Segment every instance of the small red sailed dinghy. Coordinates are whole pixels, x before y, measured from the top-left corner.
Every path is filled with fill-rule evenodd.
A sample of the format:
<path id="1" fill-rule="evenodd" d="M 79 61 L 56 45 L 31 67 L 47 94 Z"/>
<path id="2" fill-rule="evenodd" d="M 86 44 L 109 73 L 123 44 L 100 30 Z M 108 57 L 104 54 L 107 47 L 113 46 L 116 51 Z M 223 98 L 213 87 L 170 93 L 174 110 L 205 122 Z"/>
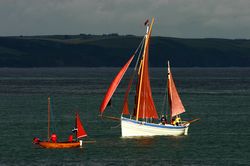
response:
<path id="1" fill-rule="evenodd" d="M 74 130 L 76 134 L 76 140 L 72 140 L 74 139 L 64 142 L 57 142 L 55 138 L 55 140 L 52 140 L 50 137 L 50 97 L 48 97 L 48 140 L 46 141 L 41 141 L 37 138 L 35 138 L 33 139 L 33 143 L 38 145 L 44 148 L 73 148 L 82 147 L 83 143 L 83 141 L 79 139 L 86 137 L 87 135 L 87 134 L 82 124 L 78 113 L 76 113 L 75 127 Z"/>

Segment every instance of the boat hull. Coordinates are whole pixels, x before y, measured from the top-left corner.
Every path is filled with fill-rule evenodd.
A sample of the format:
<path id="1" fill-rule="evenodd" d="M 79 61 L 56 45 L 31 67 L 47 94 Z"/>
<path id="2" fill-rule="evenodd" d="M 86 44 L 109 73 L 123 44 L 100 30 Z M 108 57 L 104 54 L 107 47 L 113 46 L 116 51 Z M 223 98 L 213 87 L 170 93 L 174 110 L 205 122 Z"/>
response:
<path id="1" fill-rule="evenodd" d="M 162 136 L 166 135 L 173 136 L 187 135 L 188 133 L 188 131 L 189 123 L 183 126 L 176 126 L 168 124 L 166 125 L 151 123 L 144 122 L 138 121 L 135 120 L 122 117 L 121 120 L 121 129 L 122 137 L 131 137 L 150 136 Z"/>
<path id="2" fill-rule="evenodd" d="M 44 141 L 39 142 L 38 145 L 39 145 L 44 148 L 54 149 L 58 149 L 71 148 L 77 148 L 82 146 L 82 141 L 80 140 L 81 141 L 73 142 L 56 142 L 56 143 Z"/>

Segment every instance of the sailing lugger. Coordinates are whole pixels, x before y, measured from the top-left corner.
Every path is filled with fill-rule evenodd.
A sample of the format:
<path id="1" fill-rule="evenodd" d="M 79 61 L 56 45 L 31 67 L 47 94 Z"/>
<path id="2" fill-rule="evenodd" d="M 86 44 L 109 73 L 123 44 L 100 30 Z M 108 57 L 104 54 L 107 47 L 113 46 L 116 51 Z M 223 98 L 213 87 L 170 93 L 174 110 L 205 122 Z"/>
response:
<path id="1" fill-rule="evenodd" d="M 148 63 L 149 59 L 149 48 L 150 38 L 154 21 L 154 17 L 151 22 L 147 21 L 145 22 L 146 28 L 146 33 L 141 43 L 138 47 L 135 52 L 121 69 L 116 76 L 110 85 L 108 89 L 100 107 L 100 116 L 106 118 L 118 120 L 121 122 L 121 131 L 122 137 L 146 136 L 165 135 L 172 135 L 176 136 L 181 135 L 187 135 L 190 123 L 195 121 L 199 119 L 197 119 L 190 121 L 183 121 L 180 116 L 185 110 L 175 85 L 170 68 L 170 64 L 168 62 L 168 89 L 169 113 L 168 113 L 162 117 L 170 117 L 170 120 L 163 123 L 156 123 L 152 122 L 152 119 L 159 120 L 159 117 L 153 100 L 149 76 L 149 67 Z M 105 116 L 103 114 L 110 100 L 131 63 L 136 55 L 138 56 L 137 62 L 135 66 L 125 94 L 123 106 L 123 110 L 120 118 Z M 128 100 L 130 91 L 132 86 L 135 74 L 137 77 L 137 81 L 134 106 L 133 109 L 132 115 L 129 110 L 129 104 Z"/>

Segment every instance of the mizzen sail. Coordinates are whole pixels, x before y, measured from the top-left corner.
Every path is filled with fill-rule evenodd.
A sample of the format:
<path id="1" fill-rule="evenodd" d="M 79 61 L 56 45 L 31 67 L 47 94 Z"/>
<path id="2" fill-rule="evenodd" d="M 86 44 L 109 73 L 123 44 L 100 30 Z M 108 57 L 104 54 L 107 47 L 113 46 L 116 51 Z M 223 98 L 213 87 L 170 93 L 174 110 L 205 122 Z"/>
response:
<path id="1" fill-rule="evenodd" d="M 78 140 L 80 138 L 86 137 L 87 135 L 87 134 L 85 130 L 86 129 L 84 129 L 82 124 L 78 113 L 76 113 L 76 122 L 77 132 L 77 136 Z"/>
<path id="2" fill-rule="evenodd" d="M 173 117 L 182 113 L 185 112 L 185 109 L 180 98 L 174 82 L 170 68 L 169 61 L 168 64 L 168 97 L 169 95 L 168 100 L 169 98 L 170 111 L 171 117 Z"/>
<path id="3" fill-rule="evenodd" d="M 110 85 L 108 89 L 104 98 L 100 107 L 100 113 L 102 114 L 107 106 L 111 98 L 119 84 L 121 80 L 128 68 L 130 64 L 134 57 L 134 55 L 132 55 L 130 59 L 128 61 L 121 69 Z"/>

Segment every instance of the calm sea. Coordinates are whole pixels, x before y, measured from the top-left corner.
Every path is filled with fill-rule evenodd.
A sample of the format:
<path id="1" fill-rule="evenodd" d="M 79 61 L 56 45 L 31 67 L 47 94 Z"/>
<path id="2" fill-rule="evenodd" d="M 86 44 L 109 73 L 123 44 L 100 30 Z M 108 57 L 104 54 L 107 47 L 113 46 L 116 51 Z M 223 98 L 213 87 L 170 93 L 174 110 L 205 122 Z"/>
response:
<path id="1" fill-rule="evenodd" d="M 115 68 L 48 68 L 18 69 L 0 68 L 0 165 L 150 165 L 250 165 L 250 125 L 249 120 L 250 116 L 250 68 L 173 68 L 172 70 L 175 81 L 186 109 L 186 113 L 182 117 L 188 119 L 200 118 L 200 121 L 191 124 L 188 136 L 174 137 L 158 137 L 130 139 L 121 139 L 120 127 L 118 122 L 98 118 L 98 109 L 107 87 L 119 69 Z M 43 149 L 31 144 L 33 137 L 47 139 L 47 99 L 48 95 L 53 96 L 53 120 L 52 127 L 56 132 L 60 140 L 66 140 L 74 125 L 74 112 L 78 111 L 89 136 L 87 140 L 96 140 L 96 144 L 86 144 L 84 148 L 70 149 Z M 161 114 L 166 83 L 167 69 L 155 69 L 150 72 L 153 95 L 158 112 Z M 119 117 L 125 88 L 128 81 L 128 75 L 126 75 L 114 96 L 112 108 L 107 110 L 105 114 Z"/>

